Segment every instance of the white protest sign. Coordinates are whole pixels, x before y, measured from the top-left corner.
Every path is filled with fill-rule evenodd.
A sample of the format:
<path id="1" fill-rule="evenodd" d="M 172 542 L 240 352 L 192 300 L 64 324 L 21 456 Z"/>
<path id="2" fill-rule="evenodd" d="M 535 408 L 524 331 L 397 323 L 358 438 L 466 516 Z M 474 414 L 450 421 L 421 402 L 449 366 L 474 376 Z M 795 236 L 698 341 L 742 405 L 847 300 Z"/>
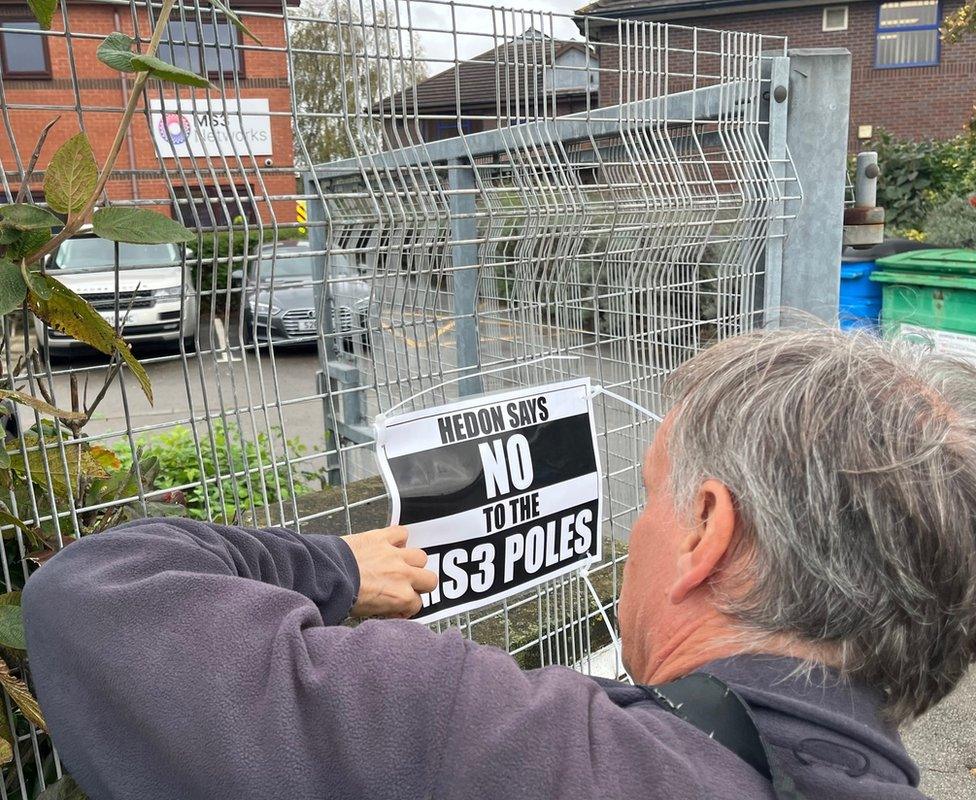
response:
<path id="1" fill-rule="evenodd" d="M 424 548 L 428 555 L 428 567 L 439 576 L 439 587 L 423 597 L 425 607 L 415 619 L 428 622 L 478 608 L 591 564 L 601 558 L 601 475 L 597 452 L 589 378 L 471 398 L 438 407 L 377 420 L 377 459 L 391 499 L 391 523 L 408 526 L 408 546 Z"/>

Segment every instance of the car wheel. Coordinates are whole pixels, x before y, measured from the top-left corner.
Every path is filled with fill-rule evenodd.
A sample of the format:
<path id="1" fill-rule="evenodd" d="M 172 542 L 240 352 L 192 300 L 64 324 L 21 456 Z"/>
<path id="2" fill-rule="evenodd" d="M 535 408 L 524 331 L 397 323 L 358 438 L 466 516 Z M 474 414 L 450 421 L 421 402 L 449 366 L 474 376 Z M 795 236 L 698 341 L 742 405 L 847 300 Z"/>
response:
<path id="1" fill-rule="evenodd" d="M 196 352 L 196 344 L 194 336 L 187 336 L 183 338 L 183 350 L 187 353 L 192 353 Z"/>

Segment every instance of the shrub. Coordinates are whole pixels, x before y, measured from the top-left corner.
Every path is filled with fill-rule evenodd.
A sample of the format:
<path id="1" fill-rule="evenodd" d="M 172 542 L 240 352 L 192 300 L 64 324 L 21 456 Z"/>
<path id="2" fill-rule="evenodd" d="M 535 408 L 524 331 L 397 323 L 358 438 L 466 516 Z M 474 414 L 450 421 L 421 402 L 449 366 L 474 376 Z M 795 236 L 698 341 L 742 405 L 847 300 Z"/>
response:
<path id="1" fill-rule="evenodd" d="M 976 190 L 976 131 L 969 129 L 963 133 L 946 141 L 928 140 L 920 141 L 898 140 L 882 130 L 869 146 L 878 152 L 881 174 L 878 184 L 878 204 L 886 208 L 886 221 L 889 228 L 901 231 L 920 227 L 934 207 L 951 198 Z"/>
<path id="2" fill-rule="evenodd" d="M 283 462 L 280 441 L 272 458 L 272 440 L 265 432 L 258 433 L 256 440 L 246 439 L 236 424 L 225 425 L 220 419 L 213 424 L 213 447 L 205 430 L 199 431 L 200 445 L 199 457 L 191 428 L 186 426 L 172 429 L 137 441 L 137 446 L 142 458 L 154 457 L 160 467 L 151 488 L 161 490 L 192 485 L 184 491 L 187 515 L 197 519 L 208 519 L 208 500 L 211 514 L 215 520 L 230 522 L 251 509 L 292 497 L 288 480 L 288 468 Z M 292 474 L 295 495 L 301 495 L 309 491 L 305 473 L 293 469 Z M 293 458 L 304 453 L 307 448 L 298 439 L 290 439 L 284 443 L 288 456 Z M 131 453 L 127 447 L 117 454 L 124 464 L 131 464 Z"/>
<path id="3" fill-rule="evenodd" d="M 263 246 L 271 244 L 275 239 L 275 232 L 266 228 L 262 231 L 252 226 L 246 234 L 243 230 L 212 232 L 203 232 L 199 249 L 194 260 L 194 281 L 199 273 L 202 299 L 207 300 L 216 292 L 216 301 L 229 300 L 236 304 L 238 292 L 231 292 L 230 276 L 233 271 L 244 268 L 249 258 Z M 277 232 L 278 242 L 307 238 L 301 229 L 281 227 Z M 239 218 L 234 221 L 234 226 L 243 228 L 243 221 Z"/>
<path id="4" fill-rule="evenodd" d="M 924 223 L 925 241 L 938 246 L 960 248 L 976 248 L 976 209 L 969 198 L 954 197 L 934 208 L 926 218 Z"/>

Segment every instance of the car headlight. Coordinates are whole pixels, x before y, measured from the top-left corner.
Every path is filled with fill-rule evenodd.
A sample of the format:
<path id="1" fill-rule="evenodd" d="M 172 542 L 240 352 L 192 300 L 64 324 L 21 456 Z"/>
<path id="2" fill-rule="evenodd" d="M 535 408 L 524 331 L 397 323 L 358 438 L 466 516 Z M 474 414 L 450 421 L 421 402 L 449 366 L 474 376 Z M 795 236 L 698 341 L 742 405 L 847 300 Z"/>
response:
<path id="1" fill-rule="evenodd" d="M 252 302 L 252 308 L 255 314 L 263 316 L 269 315 L 274 316 L 278 314 L 281 309 L 275 305 L 262 302 Z"/>
<path id="2" fill-rule="evenodd" d="M 179 298 L 183 292 L 183 287 L 178 285 L 176 286 L 169 287 L 153 290 L 153 296 L 158 299 Z"/>

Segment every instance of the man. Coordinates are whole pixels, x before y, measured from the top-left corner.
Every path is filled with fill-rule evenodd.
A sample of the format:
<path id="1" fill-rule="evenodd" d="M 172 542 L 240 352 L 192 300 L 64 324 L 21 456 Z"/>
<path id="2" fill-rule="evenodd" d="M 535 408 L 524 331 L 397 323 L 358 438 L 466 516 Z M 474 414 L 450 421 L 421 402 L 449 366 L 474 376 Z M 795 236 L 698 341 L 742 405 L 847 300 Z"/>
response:
<path id="1" fill-rule="evenodd" d="M 776 786 L 752 764 L 640 688 L 594 681 L 561 666 L 523 673 L 505 653 L 406 621 L 371 621 L 354 628 L 339 625 L 347 616 L 410 616 L 434 581 L 421 551 L 406 548 L 404 529 L 374 531 L 341 539 L 168 520 L 142 521 L 75 543 L 38 570 L 22 599 L 34 680 L 55 742 L 68 769 L 93 799 L 171 800 L 377 798 L 818 798 L 918 799 L 918 773 L 894 729 L 946 696 L 973 660 L 976 623 L 976 370 L 938 358 L 896 350 L 875 340 L 821 331 L 758 333 L 719 343 L 683 365 L 669 382 L 675 403 L 648 452 L 644 469 L 648 503 L 633 528 L 619 611 L 625 661 L 636 684 L 663 684 L 696 672 L 712 675 L 745 701 L 766 746 Z"/>

